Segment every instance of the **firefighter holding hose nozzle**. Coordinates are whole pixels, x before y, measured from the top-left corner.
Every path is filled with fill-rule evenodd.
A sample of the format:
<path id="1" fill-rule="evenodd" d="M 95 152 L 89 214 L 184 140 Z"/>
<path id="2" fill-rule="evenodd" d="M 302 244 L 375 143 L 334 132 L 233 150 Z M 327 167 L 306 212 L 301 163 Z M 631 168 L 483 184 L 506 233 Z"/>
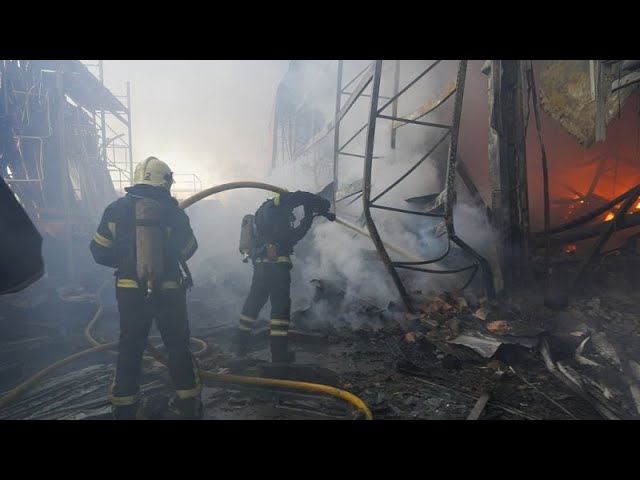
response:
<path id="1" fill-rule="evenodd" d="M 111 400 L 115 419 L 136 419 L 139 409 L 139 388 L 143 355 L 147 344 L 149 330 L 155 318 L 168 354 L 169 372 L 178 397 L 172 402 L 181 419 L 202 419 L 201 385 L 195 360 L 189 349 L 190 335 L 186 302 L 186 289 L 192 284 L 186 262 L 199 248 L 188 217 L 171 195 L 170 188 L 174 181 L 169 165 L 151 156 L 136 167 L 134 178 L 134 185 L 125 189 L 126 195 L 107 206 L 90 246 L 95 261 L 99 264 L 116 269 L 116 295 L 120 317 L 120 331 L 119 350 Z"/>
<path id="2" fill-rule="evenodd" d="M 253 275 L 250 290 L 241 313 L 233 347 L 235 355 L 241 358 L 247 354 L 250 333 L 262 308 L 270 298 L 271 304 L 270 343 L 272 363 L 285 365 L 293 361 L 293 352 L 288 352 L 288 336 L 291 301 L 290 295 L 291 271 L 292 265 L 290 256 L 293 252 L 294 246 L 304 237 L 311 227 L 314 216 L 323 216 L 331 221 L 335 220 L 335 215 L 329 212 L 330 202 L 320 196 L 304 191 L 278 193 L 263 203 L 253 215 L 246 215 L 242 221 L 240 251 L 246 261 L 250 258 L 253 263 Z M 293 210 L 301 205 L 304 209 L 304 216 L 297 227 L 294 227 L 295 217 Z"/>

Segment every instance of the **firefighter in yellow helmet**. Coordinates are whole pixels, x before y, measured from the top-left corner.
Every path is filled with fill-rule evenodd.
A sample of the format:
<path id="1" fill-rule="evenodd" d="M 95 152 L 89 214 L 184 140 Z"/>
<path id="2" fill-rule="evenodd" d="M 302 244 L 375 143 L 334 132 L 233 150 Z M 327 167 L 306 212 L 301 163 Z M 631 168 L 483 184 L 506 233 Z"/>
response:
<path id="1" fill-rule="evenodd" d="M 201 388 L 195 361 L 189 349 L 189 331 L 186 301 L 186 290 L 191 284 L 186 262 L 199 248 L 188 217 L 169 192 L 174 178 L 167 164 L 154 157 L 150 157 L 136 167 L 134 178 L 134 185 L 125 189 L 126 195 L 107 206 L 90 246 L 95 262 L 116 269 L 116 295 L 120 317 L 119 352 L 111 397 L 115 419 L 135 419 L 139 408 L 139 388 L 143 353 L 147 344 L 149 330 L 154 318 L 169 355 L 169 372 L 178 397 L 173 402 L 182 419 L 198 419 L 202 417 Z"/>

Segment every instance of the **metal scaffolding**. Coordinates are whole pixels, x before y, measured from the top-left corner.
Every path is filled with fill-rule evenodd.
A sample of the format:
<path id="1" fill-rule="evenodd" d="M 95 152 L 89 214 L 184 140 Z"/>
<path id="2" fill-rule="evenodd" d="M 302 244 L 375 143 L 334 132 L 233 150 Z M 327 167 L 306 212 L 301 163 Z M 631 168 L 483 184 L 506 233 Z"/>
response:
<path id="1" fill-rule="evenodd" d="M 101 160 L 107 164 L 113 182 L 118 192 L 122 193 L 125 187 L 133 184 L 133 157 L 131 111 L 131 91 L 130 82 L 126 82 L 126 95 L 114 95 L 114 97 L 123 102 L 122 109 L 116 110 L 101 108 L 94 112 L 94 122 L 99 133 L 99 152 Z M 97 64 L 84 64 L 97 71 L 97 78 L 104 87 L 104 68 L 103 61 L 99 60 Z"/>
<path id="2" fill-rule="evenodd" d="M 104 207 L 116 197 L 106 160 L 106 122 L 101 124 L 97 117 L 106 116 L 108 112 L 117 117 L 129 110 L 78 60 L 5 60 L 0 62 L 1 89 L 0 142 L 0 173 L 45 238 L 44 247 L 52 249 L 48 271 L 58 273 L 73 281 L 76 275 L 77 257 L 86 254 L 85 249 L 78 250 L 76 246 L 86 244 Z M 101 131 L 105 132 L 101 141 Z"/>
<path id="3" fill-rule="evenodd" d="M 203 185 L 201 179 L 195 174 L 175 174 L 173 175 L 175 183 L 171 190 L 173 196 L 180 200 L 181 199 L 187 198 L 203 190 Z"/>
<path id="4" fill-rule="evenodd" d="M 334 118 L 321 129 L 290 157 L 290 161 L 295 162 L 303 155 L 331 139 L 329 134 L 333 131 L 333 180 L 332 187 L 333 203 L 337 210 L 341 202 L 350 199 L 350 204 L 362 197 L 364 221 L 378 253 L 394 283 L 407 309 L 412 310 L 411 298 L 398 271 L 400 269 L 439 275 L 471 272 L 461 288 L 466 288 L 480 270 L 486 292 L 491 298 L 495 293 L 492 273 L 488 262 L 456 234 L 453 218 L 456 200 L 455 179 L 458 174 L 473 198 L 478 199 L 477 191 L 457 153 L 457 145 L 464 89 L 467 60 L 460 61 L 456 77 L 439 96 L 426 102 L 410 114 L 403 117 L 398 116 L 398 104 L 416 84 L 439 65 L 441 61 L 435 61 L 412 77 L 400 89 L 400 77 L 401 61 L 388 61 L 376 60 L 367 65 L 349 80 L 344 78 L 344 61 L 338 61 Z M 372 213 L 372 209 L 442 219 L 436 231 L 447 237 L 446 251 L 434 259 L 396 262 L 391 259 Z M 432 144 L 426 146 L 426 153 L 403 174 L 380 192 L 373 196 L 372 191 L 373 160 L 385 158 L 375 156 L 377 122 L 382 121 L 391 121 L 390 149 L 397 149 L 397 129 L 407 124 L 418 125 L 432 130 L 445 131 Z M 445 183 L 441 191 L 428 196 L 428 205 L 421 211 L 390 207 L 376 202 L 395 188 L 421 165 L 444 143 L 448 142 Z M 341 125 L 361 98 L 370 98 L 366 122 L 341 144 Z M 341 188 L 340 164 L 342 157 L 363 158 L 363 179 Z M 457 268 L 422 268 L 443 261 L 452 251 L 452 244 L 458 247 L 471 261 L 468 265 Z M 420 120 L 442 108 L 451 99 L 453 103 L 453 113 L 450 124 Z M 393 92 L 391 96 L 381 95 L 384 65 L 391 65 L 385 72 L 393 77 Z M 354 142 L 366 131 L 364 149 L 362 153 L 355 151 Z"/>

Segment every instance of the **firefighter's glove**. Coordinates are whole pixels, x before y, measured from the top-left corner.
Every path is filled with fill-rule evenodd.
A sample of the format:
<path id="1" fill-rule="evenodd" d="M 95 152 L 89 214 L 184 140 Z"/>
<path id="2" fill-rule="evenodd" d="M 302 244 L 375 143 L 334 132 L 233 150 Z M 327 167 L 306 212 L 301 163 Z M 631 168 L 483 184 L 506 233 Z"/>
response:
<path id="1" fill-rule="evenodd" d="M 309 206 L 304 205 L 304 213 L 305 217 L 310 218 L 314 217 L 313 216 L 313 209 Z"/>
<path id="2" fill-rule="evenodd" d="M 336 216 L 334 213 L 328 212 L 323 215 L 327 219 L 332 222 L 335 221 L 336 217 Z"/>
<path id="3" fill-rule="evenodd" d="M 317 205 L 317 212 L 322 215 L 323 215 L 329 211 L 331 204 L 328 200 L 324 198 L 320 198 Z"/>

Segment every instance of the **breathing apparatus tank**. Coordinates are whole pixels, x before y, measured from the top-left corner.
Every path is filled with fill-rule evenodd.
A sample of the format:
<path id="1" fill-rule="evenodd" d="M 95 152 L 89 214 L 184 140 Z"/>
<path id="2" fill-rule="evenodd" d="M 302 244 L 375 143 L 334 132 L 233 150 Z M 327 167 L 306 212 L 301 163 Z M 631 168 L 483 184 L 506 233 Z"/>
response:
<path id="1" fill-rule="evenodd" d="M 254 215 L 247 214 L 243 217 L 241 227 L 239 246 L 239 250 L 243 257 L 243 262 L 247 263 L 250 256 L 256 244 L 256 234 L 255 219 Z"/>
<path id="2" fill-rule="evenodd" d="M 136 228 L 136 268 L 137 276 L 145 285 L 148 298 L 153 295 L 158 281 L 164 273 L 164 246 L 165 236 L 162 221 L 162 212 L 161 205 L 155 200 L 148 198 L 144 198 L 137 201 L 135 206 Z"/>

